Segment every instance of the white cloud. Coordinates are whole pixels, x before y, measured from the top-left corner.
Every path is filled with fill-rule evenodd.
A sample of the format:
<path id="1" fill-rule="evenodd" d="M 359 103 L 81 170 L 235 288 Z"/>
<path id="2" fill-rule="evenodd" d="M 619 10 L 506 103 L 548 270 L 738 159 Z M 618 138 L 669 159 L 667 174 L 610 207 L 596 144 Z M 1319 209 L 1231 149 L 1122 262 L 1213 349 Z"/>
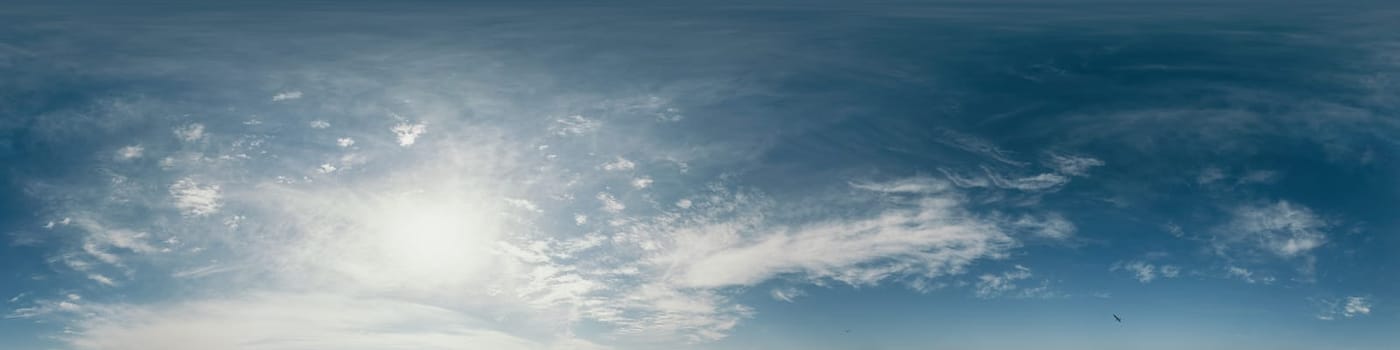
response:
<path id="1" fill-rule="evenodd" d="M 349 137 L 341 137 L 343 138 L 338 138 L 336 142 L 338 147 L 347 148 L 352 146 L 356 143 L 354 139 Z"/>
<path id="2" fill-rule="evenodd" d="M 337 169 L 335 166 L 329 163 L 322 163 L 317 169 L 318 172 L 324 174 L 330 173 L 336 171 Z"/>
<path id="3" fill-rule="evenodd" d="M 609 171 L 624 171 L 631 170 L 635 169 L 636 165 L 631 161 L 621 157 L 617 157 L 615 161 L 606 163 L 602 165 L 602 169 Z"/>
<path id="4" fill-rule="evenodd" d="M 1261 283 L 1264 284 L 1269 284 L 1276 280 L 1271 276 L 1258 276 L 1255 272 L 1245 268 L 1236 266 L 1228 266 L 1226 269 L 1226 273 L 1227 277 L 1236 278 L 1251 284 Z"/>
<path id="5" fill-rule="evenodd" d="M 784 288 L 775 288 L 770 291 L 770 295 L 773 299 L 790 303 L 794 302 L 795 299 L 805 294 L 802 290 L 791 287 L 786 287 Z"/>
<path id="6" fill-rule="evenodd" d="M 169 193 L 175 201 L 175 206 L 188 216 L 205 216 L 217 212 L 222 206 L 222 195 L 219 185 L 207 185 L 201 184 L 189 178 L 185 178 L 177 181 L 169 187 Z"/>
<path id="7" fill-rule="evenodd" d="M 309 127 L 316 129 L 325 129 L 330 127 L 331 125 L 330 123 L 324 120 L 318 120 L 314 120 L 309 123 Z"/>
<path id="8" fill-rule="evenodd" d="M 1033 276 L 1031 269 L 1020 265 L 1015 265 L 1012 270 L 997 274 L 985 274 L 978 276 L 974 291 L 975 295 L 979 298 L 987 299 L 1001 297 L 1026 298 L 1040 298 L 1053 296 L 1047 284 L 1043 283 L 1037 287 L 1027 288 L 1018 285 L 1018 281 L 1029 279 Z"/>
<path id="9" fill-rule="evenodd" d="M 1090 157 L 1056 154 L 1051 154 L 1048 162 L 1050 167 L 1054 169 L 1061 174 L 1076 176 L 1083 176 L 1087 175 L 1089 170 L 1095 167 L 1106 165 L 1103 161 Z"/>
<path id="10" fill-rule="evenodd" d="M 111 287 L 117 285 L 115 281 L 101 274 L 92 273 L 87 275 L 89 279 L 99 283 L 100 284 Z"/>
<path id="11" fill-rule="evenodd" d="M 588 221 L 588 216 L 584 214 L 575 214 L 574 217 L 574 221 L 576 225 L 583 225 L 587 223 Z"/>
<path id="12" fill-rule="evenodd" d="M 1211 184 L 1223 179 L 1226 177 L 1221 169 L 1214 167 L 1207 167 L 1199 173 L 1196 180 L 1198 184 Z"/>
<path id="13" fill-rule="evenodd" d="M 391 128 L 391 130 L 396 136 L 399 145 L 405 147 L 413 145 L 421 134 L 425 133 L 427 129 L 427 125 L 422 123 L 416 124 L 400 123 Z"/>
<path id="14" fill-rule="evenodd" d="M 399 348 L 426 349 L 499 349 L 506 350 L 603 349 L 598 345 L 568 337 L 544 338 L 544 341 L 528 339 L 491 329 L 486 321 L 455 310 L 386 298 L 359 298 L 325 294 L 260 293 L 244 297 L 146 305 L 70 305 L 63 312 L 76 319 L 70 326 L 70 332 L 58 338 L 74 349 L 102 349 L 106 350 L 195 348 L 216 350 L 227 349 L 376 349 Z"/>
<path id="15" fill-rule="evenodd" d="M 1072 237 L 1077 230 L 1076 226 L 1061 215 L 1057 213 L 1049 213 L 1040 218 L 1028 215 L 1024 215 L 1015 221 L 1011 222 L 1009 226 L 1022 230 L 1028 231 L 1036 235 L 1047 238 L 1056 239 L 1066 239 Z"/>
<path id="16" fill-rule="evenodd" d="M 1340 299 L 1324 299 L 1319 301 L 1321 309 L 1316 317 L 1322 320 L 1334 320 L 1340 317 L 1349 318 L 1353 318 L 1370 314 L 1372 310 L 1372 302 L 1369 297 L 1357 296 L 1350 296 Z"/>
<path id="17" fill-rule="evenodd" d="M 675 203 L 675 207 L 676 206 L 683 209 L 687 209 L 691 207 L 693 203 L 691 200 L 687 199 L 680 199 Z"/>
<path id="18" fill-rule="evenodd" d="M 928 177 L 911 177 L 885 182 L 865 182 L 851 183 L 852 187 L 859 189 L 876 192 L 887 193 L 928 194 L 945 192 L 951 188 L 946 181 Z"/>
<path id="19" fill-rule="evenodd" d="M 287 91 L 276 94 L 271 98 L 272 101 L 276 101 L 293 100 L 301 98 L 304 94 L 300 91 L 291 90 L 293 91 Z"/>
<path id="20" fill-rule="evenodd" d="M 941 129 L 933 139 L 943 144 L 1004 163 L 1017 166 L 1026 166 L 1025 162 L 1014 160 L 1009 156 L 1007 151 L 1003 150 L 994 144 L 983 139 L 973 136 L 964 134 L 948 129 Z"/>
<path id="21" fill-rule="evenodd" d="M 607 212 L 614 213 L 620 212 L 626 208 L 625 205 L 618 200 L 611 194 L 605 192 L 601 192 L 596 195 L 597 200 L 602 203 L 602 209 Z"/>
<path id="22" fill-rule="evenodd" d="M 1313 250 L 1325 244 L 1327 240 L 1326 235 L 1322 230 L 1330 226 L 1327 222 L 1318 217 L 1308 208 L 1285 201 L 1281 201 L 1271 204 L 1239 206 L 1233 210 L 1231 222 L 1218 230 L 1223 231 L 1216 239 L 1217 249 L 1221 251 L 1233 248 L 1244 248 L 1266 252 L 1282 258 L 1292 258 L 1308 255 Z"/>
<path id="23" fill-rule="evenodd" d="M 562 136 L 575 135 L 592 132 L 601 126 L 601 122 L 591 119 L 586 118 L 580 115 L 573 115 L 565 117 L 559 118 L 555 120 L 555 124 L 550 127 L 554 134 Z"/>
<path id="24" fill-rule="evenodd" d="M 649 177 L 641 177 L 640 178 L 636 178 L 631 181 L 632 188 L 640 189 L 644 189 L 650 186 L 654 181 Z"/>
<path id="25" fill-rule="evenodd" d="M 1052 173 L 1046 173 L 1025 177 L 1008 177 L 994 172 L 988 168 L 984 168 L 985 176 L 959 174 L 946 169 L 940 169 L 955 186 L 967 188 L 986 188 L 986 187 L 1018 190 L 1023 191 L 1042 191 L 1053 190 L 1069 182 L 1070 178 L 1063 175 Z"/>
<path id="26" fill-rule="evenodd" d="M 131 145 L 120 148 L 116 153 L 116 160 L 129 160 L 142 157 L 144 153 L 144 147 L 140 145 Z"/>
<path id="27" fill-rule="evenodd" d="M 173 129 L 173 132 L 176 136 L 179 139 L 186 142 L 192 142 L 200 140 L 205 137 L 205 129 L 204 125 L 198 123 L 194 123 Z"/>

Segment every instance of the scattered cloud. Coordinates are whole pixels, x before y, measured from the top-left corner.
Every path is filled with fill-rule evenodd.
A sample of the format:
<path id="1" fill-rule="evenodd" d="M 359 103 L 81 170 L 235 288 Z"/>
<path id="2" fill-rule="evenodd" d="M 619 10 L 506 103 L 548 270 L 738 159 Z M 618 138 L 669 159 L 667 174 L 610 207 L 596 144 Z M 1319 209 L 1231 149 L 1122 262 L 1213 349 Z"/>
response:
<path id="1" fill-rule="evenodd" d="M 1086 176 L 1092 168 L 1105 165 L 1105 162 L 1095 158 L 1080 156 L 1057 154 L 1049 154 L 1048 166 L 1056 170 L 1058 173 L 1073 176 Z"/>
<path id="2" fill-rule="evenodd" d="M 274 95 L 271 99 L 273 101 L 279 101 L 300 99 L 304 94 L 300 91 L 292 90 L 278 93 Z"/>
<path id="3" fill-rule="evenodd" d="M 1028 288 L 1018 285 L 1019 281 L 1030 279 L 1033 275 L 1030 268 L 1020 265 L 1015 265 L 1012 270 L 997 274 L 984 274 L 979 276 L 974 286 L 974 293 L 979 298 L 988 299 L 1000 297 L 1025 298 L 1045 298 L 1054 295 L 1049 290 L 1048 282 L 1043 282 L 1035 287 Z"/>
<path id="4" fill-rule="evenodd" d="M 969 188 L 994 188 L 1011 189 L 1031 192 L 1053 190 L 1069 182 L 1069 178 L 1063 175 L 1052 173 L 1046 173 L 1025 177 L 1009 177 L 994 172 L 988 168 L 984 168 L 984 176 L 972 174 L 961 174 L 945 169 L 940 169 L 952 183 L 958 187 Z"/>
<path id="5" fill-rule="evenodd" d="M 631 181 L 632 188 L 640 189 L 644 189 L 649 187 L 654 181 L 649 177 L 639 177 L 641 178 L 636 178 Z"/>
<path id="6" fill-rule="evenodd" d="M 1350 296 L 1340 299 L 1329 299 L 1317 300 L 1320 307 L 1318 314 L 1315 317 L 1321 320 L 1334 320 L 1338 318 L 1353 318 L 1368 315 L 1371 313 L 1373 305 L 1371 298 L 1360 296 Z"/>
<path id="7" fill-rule="evenodd" d="M 1219 229 L 1216 241 L 1217 250 L 1222 252 L 1231 249 L 1247 249 L 1265 252 L 1281 258 L 1293 258 L 1307 255 L 1327 242 L 1327 235 L 1322 231 L 1330 226 L 1327 222 L 1305 207 L 1286 201 L 1279 201 L 1271 204 L 1243 205 L 1235 208 L 1232 213 L 1232 219 L 1226 226 Z"/>
<path id="8" fill-rule="evenodd" d="M 1010 152 L 1003 150 L 991 142 L 977 137 L 961 133 L 948 129 L 941 129 L 933 139 L 948 146 L 955 148 L 974 154 L 983 156 L 1002 163 L 1017 166 L 1025 166 L 1027 163 L 1012 159 L 1009 155 Z"/>
<path id="9" fill-rule="evenodd" d="M 603 210 L 610 213 L 619 213 L 627 207 L 611 194 L 605 192 L 601 192 L 596 195 L 597 200 L 601 202 Z"/>
<path id="10" fill-rule="evenodd" d="M 140 145 L 131 145 L 120 148 L 116 153 L 115 159 L 120 160 L 129 160 L 139 158 L 143 156 L 144 152 L 144 147 Z"/>
<path id="11" fill-rule="evenodd" d="M 314 120 L 309 123 L 309 127 L 316 129 L 325 129 L 330 127 L 331 125 L 330 123 L 324 120 L 318 120 Z"/>
<path id="12" fill-rule="evenodd" d="M 775 288 L 770 291 L 770 295 L 773 299 L 790 303 L 795 302 L 795 299 L 806 294 L 802 290 L 792 287 L 785 287 L 783 288 Z"/>
<path id="13" fill-rule="evenodd" d="M 555 119 L 555 123 L 550 127 L 553 133 L 560 136 L 577 135 L 591 132 L 598 129 L 601 125 L 600 121 L 586 118 L 580 115 L 572 115 L 565 117 Z"/>
<path id="14" fill-rule="evenodd" d="M 189 178 L 185 178 L 177 181 L 169 187 L 169 192 L 174 201 L 174 206 L 187 216 L 205 216 L 217 212 L 222 206 L 222 194 L 219 185 L 211 185 L 201 184 Z"/>
<path id="15" fill-rule="evenodd" d="M 347 148 L 353 146 L 355 143 L 355 139 L 348 137 L 337 138 L 336 145 L 342 148 Z"/>
<path id="16" fill-rule="evenodd" d="M 1156 265 L 1142 261 L 1115 262 L 1110 268 L 1110 271 L 1125 271 L 1130 273 L 1133 277 L 1141 283 L 1149 283 L 1159 278 L 1174 278 L 1178 277 L 1181 271 L 1179 267 L 1171 265 Z"/>
<path id="17" fill-rule="evenodd" d="M 621 157 L 617 157 L 614 161 L 603 164 L 602 168 L 607 171 L 627 171 L 635 169 L 636 165 L 635 163 L 627 159 Z"/>
<path id="18" fill-rule="evenodd" d="M 391 128 L 391 130 L 396 136 L 399 145 L 403 147 L 407 147 L 411 146 L 415 143 L 419 136 L 426 132 L 427 128 L 427 125 L 422 123 L 416 124 L 400 123 Z"/>
<path id="19" fill-rule="evenodd" d="M 173 132 L 178 139 L 187 142 L 194 142 L 203 139 L 205 136 L 205 128 L 204 124 L 194 123 L 173 129 Z"/>

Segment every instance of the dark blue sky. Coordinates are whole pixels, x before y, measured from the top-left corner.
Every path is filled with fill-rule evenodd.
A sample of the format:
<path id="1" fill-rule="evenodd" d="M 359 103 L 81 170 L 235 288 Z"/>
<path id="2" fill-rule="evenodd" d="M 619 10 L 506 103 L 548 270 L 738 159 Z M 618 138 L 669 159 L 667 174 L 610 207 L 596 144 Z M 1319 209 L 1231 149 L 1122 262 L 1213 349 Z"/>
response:
<path id="1" fill-rule="evenodd" d="M 1397 279 L 1400 125 L 1400 7 L 1384 3 L 1098 1 L 904 2 L 874 3 L 482 3 L 260 2 L 16 3 L 0 12 L 0 235 L 0 294 L 6 299 L 0 348 L 145 349 L 179 346 L 212 349 L 596 349 L 967 349 L 1123 347 L 1141 349 L 1383 349 L 1395 342 Z"/>

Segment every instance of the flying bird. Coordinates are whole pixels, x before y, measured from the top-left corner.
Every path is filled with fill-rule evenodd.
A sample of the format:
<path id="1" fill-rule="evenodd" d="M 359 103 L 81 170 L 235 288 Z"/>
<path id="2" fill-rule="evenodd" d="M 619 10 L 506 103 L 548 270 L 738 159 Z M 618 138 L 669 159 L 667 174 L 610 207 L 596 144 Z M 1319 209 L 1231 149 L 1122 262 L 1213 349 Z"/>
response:
<path id="1" fill-rule="evenodd" d="M 1123 322 L 1122 321 L 1122 319 L 1118 316 L 1115 314 L 1113 314 L 1114 319 L 1119 323 Z"/>

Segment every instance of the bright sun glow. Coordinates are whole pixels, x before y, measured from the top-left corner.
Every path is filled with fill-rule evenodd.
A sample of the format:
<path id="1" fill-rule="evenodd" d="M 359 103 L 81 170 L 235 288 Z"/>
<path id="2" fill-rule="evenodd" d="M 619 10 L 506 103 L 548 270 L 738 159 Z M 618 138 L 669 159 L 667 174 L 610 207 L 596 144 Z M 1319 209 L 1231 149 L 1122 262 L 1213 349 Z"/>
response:
<path id="1" fill-rule="evenodd" d="M 374 263 L 384 276 L 401 284 L 427 286 L 465 282 L 477 276 L 491 261 L 491 246 L 499 235 L 492 211 L 478 199 L 474 201 L 464 196 L 413 192 L 387 199 L 374 222 L 371 236 L 379 257 Z"/>

